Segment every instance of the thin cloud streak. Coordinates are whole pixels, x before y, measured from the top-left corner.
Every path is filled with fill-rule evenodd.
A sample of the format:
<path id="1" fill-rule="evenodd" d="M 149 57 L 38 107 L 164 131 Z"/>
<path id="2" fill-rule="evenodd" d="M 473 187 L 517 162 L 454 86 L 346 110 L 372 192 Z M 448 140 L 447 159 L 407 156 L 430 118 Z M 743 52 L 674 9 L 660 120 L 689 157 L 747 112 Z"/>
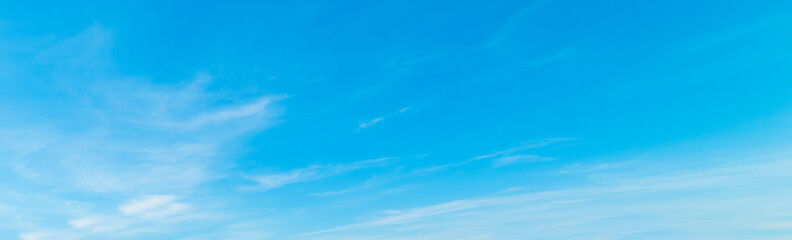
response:
<path id="1" fill-rule="evenodd" d="M 416 169 L 412 171 L 412 174 L 425 174 L 446 169 L 465 165 L 482 160 L 489 159 L 493 159 L 494 166 L 498 167 L 520 162 L 533 162 L 550 161 L 555 159 L 536 155 L 511 155 L 521 152 L 532 149 L 543 147 L 555 143 L 574 140 L 578 138 L 548 138 L 535 141 L 526 142 L 519 146 L 512 148 L 474 157 L 463 161 L 430 167 Z M 527 160 L 534 160 L 532 161 L 525 161 Z"/>
<path id="2" fill-rule="evenodd" d="M 250 181 L 254 181 L 259 184 L 255 186 L 246 186 L 238 188 L 241 190 L 259 190 L 264 191 L 296 183 L 312 181 L 346 173 L 349 172 L 361 169 L 385 166 L 384 165 L 388 159 L 392 159 L 387 157 L 344 164 L 313 165 L 305 168 L 295 169 L 285 173 L 262 175 L 247 177 Z"/>
<path id="3" fill-rule="evenodd" d="M 234 106 L 215 112 L 202 114 L 183 122 L 168 122 L 162 123 L 162 125 L 181 129 L 193 130 L 210 125 L 222 124 L 231 121 L 244 118 L 257 116 L 266 117 L 278 114 L 273 111 L 269 111 L 274 101 L 285 99 L 285 96 L 275 96 L 273 97 L 264 97 L 257 100 L 252 103 L 244 105 Z"/>
<path id="4" fill-rule="evenodd" d="M 137 199 L 127 204 L 118 207 L 118 210 L 127 215 L 131 215 L 140 216 L 148 218 L 155 217 L 159 217 L 174 214 L 182 211 L 186 209 L 188 205 L 181 203 L 175 202 L 177 198 L 173 195 L 152 195 L 139 199 Z"/>
<path id="5" fill-rule="evenodd" d="M 487 43 L 486 42 L 486 47 L 489 48 L 495 47 L 501 44 L 508 39 L 509 36 L 513 34 L 520 29 L 521 24 L 528 20 L 529 17 L 540 8 L 553 0 L 537 0 L 529 3 L 514 14 L 503 24 L 499 28 L 496 33 L 492 35 Z"/>
<path id="6" fill-rule="evenodd" d="M 76 36 L 59 41 L 55 38 L 31 48 L 37 61 L 20 63 L 21 69 L 40 69 L 48 80 L 46 89 L 62 97 L 63 103 L 44 106 L 40 111 L 57 111 L 75 119 L 68 124 L 47 119 L 40 125 L 3 126 L 0 130 L 0 152 L 9 171 L 8 179 L 17 179 L 41 188 L 37 191 L 49 191 L 45 198 L 23 186 L 12 190 L 16 198 L 29 200 L 34 203 L 14 202 L 16 210 L 1 220 L 0 225 L 13 224 L 22 239 L 129 239 L 143 233 L 172 231 L 185 226 L 180 223 L 198 218 L 211 218 L 218 214 L 197 208 L 193 194 L 202 188 L 202 184 L 227 177 L 226 169 L 233 165 L 227 154 L 235 149 L 234 142 L 243 136 L 263 130 L 277 123 L 282 112 L 278 103 L 287 95 L 249 94 L 211 91 L 209 87 L 214 79 L 207 73 L 198 72 L 191 80 L 174 83 L 158 83 L 147 78 L 122 74 L 115 71 L 110 57 L 113 43 L 109 30 L 95 26 Z M 102 194 L 141 197 L 125 202 L 116 202 L 115 197 L 103 198 Z M 92 202 L 73 201 L 74 193 L 97 197 Z M 116 207 L 98 208 L 103 204 Z M 24 207 L 37 204 L 35 208 Z"/>
<path id="7" fill-rule="evenodd" d="M 386 118 L 382 117 L 379 117 L 375 118 L 366 122 L 364 122 L 359 125 L 359 128 L 367 128 L 374 124 L 375 124 L 384 120 Z"/>
<path id="8" fill-rule="evenodd" d="M 495 167 L 500 167 L 513 164 L 522 163 L 531 163 L 552 161 L 556 159 L 541 156 L 537 155 L 532 155 L 518 154 L 514 155 L 499 157 L 492 160 Z"/>
<path id="9" fill-rule="evenodd" d="M 766 228 L 787 228 L 787 224 L 779 219 L 787 217 L 777 210 L 790 208 L 779 205 L 781 199 L 792 200 L 792 191 L 777 192 L 777 187 L 792 184 L 792 174 L 785 170 L 792 167 L 788 155 L 768 161 L 714 166 L 694 172 L 676 170 L 671 174 L 661 171 L 649 174 L 640 172 L 629 176 L 619 176 L 591 183 L 589 187 L 457 200 L 434 205 L 403 210 L 387 210 L 388 215 L 377 219 L 299 235 L 303 239 L 332 239 L 340 236 L 371 237 L 384 233 L 392 237 L 380 239 L 435 239 L 440 236 L 452 238 L 493 233 L 492 239 L 523 239 L 526 235 L 538 238 L 573 239 L 580 235 L 613 238 L 627 237 L 663 229 L 676 232 L 685 238 L 694 238 L 722 226 L 750 231 Z M 740 217 L 717 220 L 707 217 L 727 213 Z M 647 219 L 656 219 L 652 225 L 642 225 Z M 704 194 L 689 196 L 684 193 L 697 192 Z M 635 220 L 628 220 L 635 216 L 646 216 Z M 452 229 L 465 230 L 457 232 L 448 232 Z M 691 226 L 685 222 L 697 222 Z M 727 219 L 742 219 L 735 222 Z M 698 225 L 701 229 L 691 228 Z"/>
<path id="10" fill-rule="evenodd" d="M 375 124 L 376 124 L 394 116 L 401 114 L 409 110 L 411 108 L 409 107 L 404 107 L 395 113 L 385 116 L 381 117 L 377 117 L 373 119 L 367 121 L 361 122 L 359 122 L 358 129 L 359 132 L 362 129 L 368 128 Z"/>

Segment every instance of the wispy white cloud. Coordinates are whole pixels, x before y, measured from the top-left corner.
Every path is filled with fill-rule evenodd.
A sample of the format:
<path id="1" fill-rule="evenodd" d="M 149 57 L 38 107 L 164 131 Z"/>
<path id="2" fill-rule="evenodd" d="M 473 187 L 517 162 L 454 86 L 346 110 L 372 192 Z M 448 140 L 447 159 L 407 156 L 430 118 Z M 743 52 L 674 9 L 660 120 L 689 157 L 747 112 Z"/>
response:
<path id="1" fill-rule="evenodd" d="M 540 8 L 553 0 L 538 0 L 536 1 L 532 1 L 528 3 L 511 16 L 505 23 L 501 25 L 497 31 L 492 35 L 486 45 L 488 47 L 493 47 L 497 46 L 501 44 L 514 34 L 516 31 L 523 30 L 523 23 L 527 21 Z"/>
<path id="2" fill-rule="evenodd" d="M 38 232 L 25 232 L 27 233 L 22 233 L 18 235 L 19 239 L 24 240 L 42 240 L 46 239 L 47 236 L 46 233 Z"/>
<path id="3" fill-rule="evenodd" d="M 226 109 L 216 112 L 200 115 L 186 123 L 186 125 L 193 126 L 203 126 L 209 124 L 224 122 L 233 119 L 235 119 L 263 113 L 266 108 L 271 105 L 273 98 L 267 97 L 256 100 L 255 102 L 249 104 Z"/>
<path id="4" fill-rule="evenodd" d="M 186 203 L 178 202 L 179 198 L 173 195 L 148 195 L 131 200 L 119 205 L 116 212 L 107 212 L 101 213 L 89 208 L 73 213 L 74 217 L 70 218 L 67 222 L 71 229 L 62 229 L 57 231 L 70 233 L 85 237 L 117 238 L 126 239 L 143 233 L 160 232 L 167 229 L 173 229 L 183 222 L 207 217 L 207 215 L 197 212 Z"/>
<path id="5" fill-rule="evenodd" d="M 263 129 L 273 124 L 279 112 L 273 104 L 283 96 L 271 96 L 257 97 L 253 102 L 237 104 L 227 104 L 223 107 L 203 107 L 227 96 L 205 91 L 205 85 L 212 79 L 200 73 L 194 81 L 184 86 L 175 87 L 167 85 L 147 84 L 126 79 L 114 81 L 117 86 L 101 85 L 88 86 L 90 94 L 83 92 L 82 96 L 97 96 L 86 101 L 98 101 L 88 107 L 90 114 L 97 114 L 99 122 L 87 122 L 83 131 L 76 132 L 54 126 L 7 129 L 0 129 L 0 143 L 8 142 L 0 150 L 18 175 L 44 182 L 57 182 L 61 187 L 98 192 L 140 193 L 141 191 L 184 190 L 221 177 L 216 171 L 227 168 L 228 164 L 220 154 L 223 150 L 218 147 L 246 133 Z M 217 124 L 224 124 L 221 132 L 217 129 Z M 70 86 L 70 91 L 77 91 L 75 86 Z M 185 129 L 194 133 L 184 133 Z"/>
<path id="6" fill-rule="evenodd" d="M 92 93 L 96 95 L 110 107 L 124 111 L 111 111 L 123 121 L 146 126 L 157 126 L 164 130 L 175 130 L 185 132 L 204 132 L 220 125 L 224 126 L 226 131 L 234 132 L 255 129 L 262 129 L 273 124 L 275 117 L 279 116 L 281 112 L 275 103 L 288 97 L 284 95 L 268 95 L 242 98 L 231 104 L 214 104 L 219 100 L 228 101 L 231 96 L 227 96 L 207 90 L 215 78 L 207 73 L 199 72 L 190 82 L 171 85 L 152 84 L 140 81 L 121 80 L 98 83 L 91 87 Z M 99 111 L 106 112 L 107 108 Z"/>
<path id="7" fill-rule="evenodd" d="M 324 197 L 331 196 L 335 196 L 347 194 L 355 192 L 366 189 L 370 187 L 369 185 L 363 185 L 357 187 L 349 188 L 341 190 L 331 191 L 322 192 L 310 194 L 311 196 Z"/>
<path id="8" fill-rule="evenodd" d="M 494 166 L 498 167 L 518 163 L 549 161 L 554 159 L 552 158 L 535 155 L 517 154 L 528 150 L 543 147 L 555 143 L 566 141 L 574 140 L 577 138 L 549 138 L 538 140 L 525 142 L 519 146 L 487 154 L 474 157 L 463 161 L 412 170 L 414 174 L 424 174 L 442 170 L 448 168 L 466 165 L 477 161 L 489 159 L 493 161 Z"/>
<path id="9" fill-rule="evenodd" d="M 217 125 L 236 120 L 255 117 L 260 118 L 270 118 L 278 115 L 279 111 L 272 108 L 272 102 L 286 98 L 284 96 L 270 96 L 260 98 L 251 103 L 233 106 L 213 112 L 202 113 L 184 121 L 161 122 L 162 125 L 179 129 L 188 130 L 193 130 L 212 125 Z M 258 122 L 263 123 L 262 127 L 269 125 L 269 123 L 259 121 Z"/>
<path id="10" fill-rule="evenodd" d="M 563 138 L 548 138 L 531 141 L 524 142 L 518 146 L 511 148 L 479 156 L 472 158 L 478 160 L 491 158 L 496 157 L 503 156 L 520 152 L 527 150 L 532 149 L 543 147 L 552 144 L 567 141 L 575 140 L 578 138 L 568 137 Z"/>
<path id="11" fill-rule="evenodd" d="M 18 234 L 18 238 L 21 240 L 70 240 L 79 239 L 79 235 L 74 234 L 69 232 L 60 231 L 40 230 L 30 231 Z"/>
<path id="12" fill-rule="evenodd" d="M 53 83 L 45 87 L 64 95 L 67 102 L 58 104 L 69 108 L 59 110 L 84 118 L 83 125 L 66 127 L 55 124 L 40 126 L 26 126 L 0 129 L 0 153 L 17 175 L 37 181 L 55 183 L 62 188 L 99 192 L 111 192 L 134 194 L 175 190 L 182 191 L 224 176 L 218 173 L 230 165 L 224 153 L 235 139 L 248 133 L 262 130 L 277 123 L 281 112 L 277 102 L 284 99 L 285 95 L 248 94 L 244 96 L 209 90 L 215 78 L 206 72 L 198 72 L 190 81 L 164 84 L 155 83 L 144 77 L 122 75 L 113 71 L 111 55 L 113 40 L 111 32 L 100 26 L 92 26 L 83 33 L 60 41 L 47 41 L 30 50 L 38 53 L 37 60 L 24 67 L 46 69 Z"/>
<path id="13" fill-rule="evenodd" d="M 545 157 L 537 155 L 532 155 L 518 154 L 516 155 L 512 155 L 495 158 L 492 160 L 495 166 L 498 167 L 519 163 L 529 163 L 549 161 L 555 160 L 553 158 Z"/>
<path id="14" fill-rule="evenodd" d="M 396 113 L 390 114 L 386 116 L 381 117 L 377 117 L 373 119 L 366 121 L 359 122 L 358 129 L 358 130 L 362 129 L 367 128 L 375 124 L 376 124 L 396 115 L 401 114 L 409 110 L 411 108 L 409 107 L 405 107 L 400 109 Z"/>
<path id="15" fill-rule="evenodd" d="M 119 206 L 118 210 L 127 215 L 140 216 L 149 218 L 152 217 L 159 217 L 174 214 L 182 211 L 186 209 L 188 205 L 187 204 L 175 202 L 177 196 L 171 195 L 152 195 L 137 199 L 136 199 L 126 204 Z"/>
<path id="16" fill-rule="evenodd" d="M 19 229 L 19 239 L 126 239 L 134 235 L 155 230 L 172 230 L 179 222 L 211 215 L 195 209 L 197 204 L 190 196 L 203 184 L 223 178 L 234 163 L 227 153 L 235 150 L 234 142 L 241 137 L 267 128 L 277 123 L 281 112 L 279 102 L 286 96 L 250 92 L 242 94 L 212 90 L 214 76 L 199 71 L 193 79 L 181 81 L 153 81 L 145 77 L 122 74 L 114 70 L 111 51 L 113 43 L 112 32 L 99 26 L 93 26 L 77 36 L 61 39 L 51 36 L 26 48 L 35 59 L 17 64 L 21 70 L 36 69 L 36 74 L 28 77 L 39 80 L 40 90 L 57 95 L 57 104 L 38 105 L 19 109 L 34 109 L 29 112 L 14 112 L 21 119 L 36 119 L 40 112 L 58 112 L 71 119 L 68 123 L 47 120 L 45 124 L 21 124 L 0 126 L 0 152 L 9 182 L 25 183 L 13 191 L 13 199 L 24 199 L 36 202 L 39 206 L 31 210 L 28 203 L 16 202 L 10 204 L 20 209 L 7 218 L 0 217 L 0 225 L 11 219 L 25 224 L 14 224 L 12 228 Z M 97 197 L 95 202 L 85 202 L 76 210 L 62 203 L 74 202 L 71 193 L 99 196 L 142 196 L 114 208 L 106 206 L 107 198 Z M 50 194 L 31 193 L 28 186 L 36 186 L 37 191 Z M 174 195 L 156 195 L 165 191 Z"/>
<path id="17" fill-rule="evenodd" d="M 123 219 L 97 216 L 88 216 L 68 220 L 68 224 L 72 227 L 78 230 L 87 230 L 93 233 L 102 233 L 116 231 L 120 230 L 127 227 L 129 223 Z"/>
<path id="18" fill-rule="evenodd" d="M 151 144 L 127 140 L 119 141 L 108 140 L 104 137 L 87 137 L 85 141 L 79 137 L 71 138 L 73 142 L 65 143 L 53 152 L 63 154 L 61 166 L 51 166 L 47 167 L 32 165 L 38 171 L 52 171 L 52 167 L 58 167 L 64 170 L 65 175 L 51 175 L 46 178 L 62 178 L 80 189 L 97 192 L 139 192 L 144 189 L 149 191 L 176 190 L 188 189 L 219 177 L 216 173 L 212 172 L 211 166 L 223 166 L 216 162 L 217 144 L 163 142 L 163 146 L 155 146 Z M 103 161 L 103 159 L 129 160 L 131 162 L 117 161 Z"/>
<path id="19" fill-rule="evenodd" d="M 739 164 L 726 164 L 693 171 L 684 170 L 641 172 L 625 175 L 614 176 L 576 188 L 465 199 L 410 209 L 382 211 L 387 215 L 372 220 L 304 234 L 299 237 L 306 239 L 332 239 L 340 237 L 349 237 L 387 239 L 429 239 L 456 238 L 463 239 L 470 236 L 488 236 L 494 239 L 523 239 L 527 236 L 537 239 L 577 239 L 581 236 L 596 238 L 640 238 L 644 236 L 674 236 L 690 239 L 701 237 L 721 236 L 728 239 L 742 238 L 734 235 L 735 231 L 748 233 L 770 228 L 785 228 L 788 217 L 778 209 L 791 209 L 783 203 L 792 200 L 792 191 L 778 191 L 778 187 L 792 184 L 792 175 L 784 169 L 791 167 L 788 155 L 781 158 L 743 161 Z M 722 232 L 723 227 L 734 230 L 729 233 Z"/>
<path id="20" fill-rule="evenodd" d="M 382 117 L 378 117 L 371 120 L 364 122 L 360 123 L 359 128 L 367 128 L 374 124 L 375 124 L 384 120 L 386 118 Z"/>
<path id="21" fill-rule="evenodd" d="M 305 168 L 295 169 L 288 172 L 275 174 L 253 176 L 248 178 L 253 181 L 257 182 L 258 186 L 250 186 L 239 188 L 242 190 L 267 190 L 284 186 L 290 184 L 311 181 L 329 177 L 346 173 L 352 171 L 367 168 L 383 166 L 386 160 L 391 158 L 379 158 L 370 160 L 349 163 L 318 165 L 313 165 Z"/>
<path id="22" fill-rule="evenodd" d="M 386 181 L 391 179 L 384 179 L 381 177 L 373 177 L 363 182 L 364 183 L 358 186 L 340 190 L 322 192 L 310 194 L 311 196 L 322 197 L 335 196 L 347 194 L 364 190 L 372 188 L 377 185 L 381 184 Z"/>
<path id="23" fill-rule="evenodd" d="M 637 162 L 636 160 L 629 160 L 631 161 L 613 162 L 594 164 L 584 164 L 576 163 L 569 166 L 557 172 L 560 174 L 567 174 L 592 173 L 611 170 L 620 169 L 628 166 Z"/>
<path id="24" fill-rule="evenodd" d="M 759 228 L 765 229 L 778 230 L 792 230 L 792 220 L 788 220 L 790 221 L 771 221 L 760 223 L 759 224 Z"/>
<path id="25" fill-rule="evenodd" d="M 246 222 L 238 223 L 227 227 L 225 231 L 219 237 L 219 239 L 228 240 L 260 240 L 267 239 L 273 234 L 266 230 L 261 228 L 265 223 L 258 221 L 248 221 Z"/>
<path id="26" fill-rule="evenodd" d="M 55 142 L 57 138 L 53 131 L 42 127 L 33 127 L 31 128 L 7 129 L 0 129 L 0 152 L 5 151 L 10 152 L 16 155 L 21 156 L 36 152 Z"/>
<path id="27" fill-rule="evenodd" d="M 179 239 L 182 240 L 218 240 L 216 239 L 225 240 L 255 240 L 272 239 L 273 233 L 267 229 L 268 226 L 273 224 L 268 220 L 249 220 L 225 226 L 224 225 L 220 231 L 211 233 L 207 233 Z"/>

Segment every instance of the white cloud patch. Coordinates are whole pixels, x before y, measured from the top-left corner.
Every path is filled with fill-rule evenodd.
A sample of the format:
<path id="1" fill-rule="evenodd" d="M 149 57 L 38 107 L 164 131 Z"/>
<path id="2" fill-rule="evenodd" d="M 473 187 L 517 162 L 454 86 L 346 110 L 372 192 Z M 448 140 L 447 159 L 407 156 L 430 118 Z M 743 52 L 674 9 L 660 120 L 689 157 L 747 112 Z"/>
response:
<path id="1" fill-rule="evenodd" d="M 254 187 L 243 187 L 242 190 L 267 190 L 284 186 L 290 184 L 311 181 L 329 177 L 346 173 L 352 171 L 362 169 L 382 166 L 388 158 L 380 158 L 376 159 L 356 162 L 345 164 L 337 164 L 315 165 L 304 168 L 296 169 L 283 173 L 264 175 L 249 177 L 249 179 L 258 183 L 258 185 Z"/>
<path id="2" fill-rule="evenodd" d="M 80 239 L 78 235 L 70 232 L 64 231 L 42 230 L 36 230 L 34 231 L 30 231 L 21 233 L 16 236 L 21 240 L 73 240 Z"/>
<path id="3" fill-rule="evenodd" d="M 774 221 L 759 223 L 759 228 L 765 229 L 776 230 L 792 230 L 792 220 L 788 221 Z"/>
<path id="4" fill-rule="evenodd" d="M 68 224 L 72 227 L 79 230 L 87 230 L 93 233 L 104 233 L 108 232 L 117 231 L 127 227 L 128 223 L 123 219 L 103 217 L 97 216 L 88 216 L 86 217 L 76 218 L 68 220 Z"/>
<path id="5" fill-rule="evenodd" d="M 189 206 L 186 204 L 176 202 L 176 196 L 172 195 L 152 195 L 137 199 L 136 199 L 126 204 L 119 206 L 118 210 L 127 215 L 140 216 L 145 218 L 160 217 L 175 214 L 183 211 Z"/>
<path id="6" fill-rule="evenodd" d="M 228 107 L 228 108 L 219 110 L 215 112 L 203 113 L 181 122 L 162 122 L 161 125 L 184 130 L 195 130 L 207 126 L 223 124 L 232 121 L 248 118 L 264 118 L 276 116 L 279 112 L 272 108 L 272 102 L 286 98 L 283 96 L 272 96 L 270 97 L 264 97 L 257 99 L 251 103 Z"/>
<path id="7" fill-rule="evenodd" d="M 3 174 L 10 182 L 22 184 L 9 191 L 17 194 L 10 198 L 4 194 L 3 199 L 23 199 L 34 201 L 39 207 L 31 210 L 28 203 L 14 202 L 14 208 L 21 208 L 8 218 L 24 224 L 19 239 L 94 239 L 98 235 L 110 239 L 126 238 L 153 229 L 173 229 L 180 222 L 211 215 L 196 207 L 195 199 L 185 200 L 203 184 L 225 178 L 235 162 L 229 156 L 236 150 L 238 139 L 274 125 L 282 113 L 279 102 L 287 96 L 264 93 L 251 84 L 244 93 L 213 90 L 216 79 L 208 73 L 198 72 L 194 78 L 177 81 L 170 79 L 151 79 L 119 73 L 113 65 L 112 52 L 113 39 L 111 32 L 99 26 L 92 26 L 83 33 L 63 39 L 50 35 L 42 40 L 24 42 L 25 52 L 16 65 L 21 79 L 29 79 L 30 95 L 18 94 L 20 106 L 12 113 L 18 121 L 0 125 L 0 156 L 3 160 Z M 144 196 L 118 206 L 117 211 L 103 212 L 107 196 Z M 64 192 L 96 196 L 96 202 L 85 203 L 78 207 L 63 204 L 73 202 Z M 52 225 L 55 220 L 39 218 L 45 214 L 62 218 L 61 225 Z M 151 195 L 168 191 L 174 195 Z"/>
<path id="8" fill-rule="evenodd" d="M 99 214 L 84 214 L 85 211 L 78 211 L 79 217 L 70 218 L 67 222 L 71 228 L 69 231 L 65 230 L 59 230 L 77 235 L 106 238 L 115 239 L 126 239 L 144 233 L 160 232 L 172 230 L 178 226 L 177 223 L 208 217 L 208 215 L 202 214 L 200 212 L 190 211 L 190 205 L 179 202 L 179 198 L 174 195 L 148 195 L 139 198 L 133 199 L 117 207 L 118 212 Z"/>
<path id="9" fill-rule="evenodd" d="M 377 117 L 373 119 L 366 121 L 359 122 L 358 129 L 358 130 L 368 128 L 375 124 L 376 124 L 396 115 L 402 114 L 410 109 L 410 107 L 404 107 L 395 113 L 385 116 L 381 117 Z"/>
<path id="10" fill-rule="evenodd" d="M 393 179 L 393 177 L 389 178 L 376 177 L 372 177 L 365 181 L 364 181 L 362 185 L 350 188 L 340 190 L 330 191 L 315 193 L 310 194 L 311 196 L 320 197 L 325 197 L 342 195 L 351 193 L 364 190 L 369 189 L 388 181 Z"/>
<path id="11" fill-rule="evenodd" d="M 482 160 L 490 159 L 495 167 L 499 167 L 519 163 L 528 163 L 550 161 L 554 160 L 553 158 L 536 155 L 522 154 L 521 153 L 528 150 L 543 147 L 552 144 L 565 141 L 575 140 L 577 138 L 549 138 L 538 140 L 525 142 L 519 146 L 475 157 L 462 161 L 446 164 L 416 169 L 411 172 L 414 174 L 425 174 L 450 168 L 465 165 Z"/>
<path id="12" fill-rule="evenodd" d="M 262 113 L 272 102 L 273 98 L 261 98 L 252 103 L 240 106 L 236 106 L 231 108 L 212 113 L 200 115 L 188 122 L 186 124 L 193 127 L 198 126 L 202 126 L 215 123 L 221 123 L 229 120 L 241 118 Z"/>
<path id="13" fill-rule="evenodd" d="M 549 161 L 555 160 L 553 158 L 545 157 L 537 155 L 515 154 L 517 155 L 512 155 L 495 158 L 492 160 L 495 166 L 498 167 L 519 163 L 529 163 Z"/>
<path id="14" fill-rule="evenodd" d="M 10 168 L 19 176 L 43 183 L 52 183 L 64 188 L 106 193 L 110 192 L 128 194 L 168 191 L 185 191 L 201 184 L 222 178 L 217 172 L 232 165 L 225 152 L 233 151 L 231 143 L 243 135 L 265 129 L 275 124 L 281 112 L 277 103 L 286 97 L 282 95 L 253 94 L 239 95 L 209 90 L 215 78 L 207 73 L 199 72 L 189 81 L 165 84 L 159 84 L 143 77 L 121 75 L 113 70 L 111 54 L 113 39 L 109 31 L 99 26 L 94 26 L 77 36 L 30 48 L 38 59 L 23 67 L 42 69 L 43 77 L 52 82 L 45 89 L 63 96 L 59 103 L 45 106 L 30 106 L 22 109 L 38 109 L 34 112 L 15 112 L 22 118 L 47 111 L 64 113 L 66 119 L 75 118 L 71 125 L 60 126 L 58 121 L 48 121 L 51 125 L 0 127 L 0 152 Z"/>
<path id="15" fill-rule="evenodd" d="M 367 128 L 375 124 L 384 120 L 386 119 L 383 117 L 378 117 L 371 120 L 361 123 L 360 122 L 359 128 Z"/>
<path id="16" fill-rule="evenodd" d="M 686 170 L 635 170 L 627 175 L 600 176 L 597 181 L 575 188 L 561 188 L 556 190 L 464 199 L 409 209 L 380 211 L 386 215 L 377 217 L 372 220 L 299 235 L 303 239 L 353 239 L 357 238 L 398 239 L 465 239 L 470 236 L 487 236 L 493 239 L 525 239 L 525 235 L 537 239 L 578 239 L 582 236 L 595 239 L 622 239 L 651 237 L 692 239 L 703 238 L 736 239 L 745 237 L 749 238 L 758 231 L 789 229 L 789 222 L 776 219 L 789 219 L 784 213 L 791 209 L 786 202 L 792 201 L 792 191 L 782 189 L 792 183 L 789 156 L 772 156 L 773 159 L 758 160 L 754 158 L 737 164 L 733 162 L 694 171 Z"/>
<path id="17" fill-rule="evenodd" d="M 19 239 L 24 240 L 42 240 L 49 239 L 48 234 L 43 232 L 28 232 L 26 233 L 22 233 L 18 235 Z"/>
<path id="18" fill-rule="evenodd" d="M 55 134 L 51 130 L 41 127 L 28 127 L 30 128 L 12 129 L 0 129 L 0 151 L 6 151 L 18 156 L 22 156 L 37 152 L 43 149 L 56 141 Z"/>
<path id="19" fill-rule="evenodd" d="M 506 156 L 512 154 L 518 153 L 526 150 L 538 148 L 546 146 L 552 144 L 567 141 L 575 140 L 578 138 L 547 138 L 538 140 L 525 142 L 519 146 L 495 152 L 488 154 L 475 157 L 472 159 L 477 160 L 491 158 L 501 156 Z"/>

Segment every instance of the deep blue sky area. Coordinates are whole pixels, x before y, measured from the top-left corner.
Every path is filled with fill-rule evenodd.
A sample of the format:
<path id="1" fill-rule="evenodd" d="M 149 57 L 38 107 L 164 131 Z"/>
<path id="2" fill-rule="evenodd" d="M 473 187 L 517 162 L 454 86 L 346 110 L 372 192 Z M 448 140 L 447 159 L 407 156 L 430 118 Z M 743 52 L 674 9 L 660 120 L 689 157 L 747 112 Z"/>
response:
<path id="1" fill-rule="evenodd" d="M 109 239 L 249 240 L 264 239 L 419 239 L 792 239 L 792 207 L 792 153 L 792 1 L 603 1 L 539 0 L 517 1 L 0 1 L 0 190 L 0 239 L 40 240 Z"/>

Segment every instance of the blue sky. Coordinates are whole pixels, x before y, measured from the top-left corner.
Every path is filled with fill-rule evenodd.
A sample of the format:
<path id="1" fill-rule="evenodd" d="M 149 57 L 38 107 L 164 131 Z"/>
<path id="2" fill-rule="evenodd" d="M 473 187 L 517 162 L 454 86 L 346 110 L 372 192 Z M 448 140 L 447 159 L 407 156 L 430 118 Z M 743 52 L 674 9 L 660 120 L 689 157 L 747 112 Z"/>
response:
<path id="1" fill-rule="evenodd" d="M 25 240 L 128 239 L 233 240 L 268 239 L 324 240 L 338 239 L 792 239 L 792 84 L 792 1 L 596 1 L 540 0 L 536 1 L 244 1 L 222 3 L 143 1 L 4 1 L 0 7 L 0 238 Z"/>

